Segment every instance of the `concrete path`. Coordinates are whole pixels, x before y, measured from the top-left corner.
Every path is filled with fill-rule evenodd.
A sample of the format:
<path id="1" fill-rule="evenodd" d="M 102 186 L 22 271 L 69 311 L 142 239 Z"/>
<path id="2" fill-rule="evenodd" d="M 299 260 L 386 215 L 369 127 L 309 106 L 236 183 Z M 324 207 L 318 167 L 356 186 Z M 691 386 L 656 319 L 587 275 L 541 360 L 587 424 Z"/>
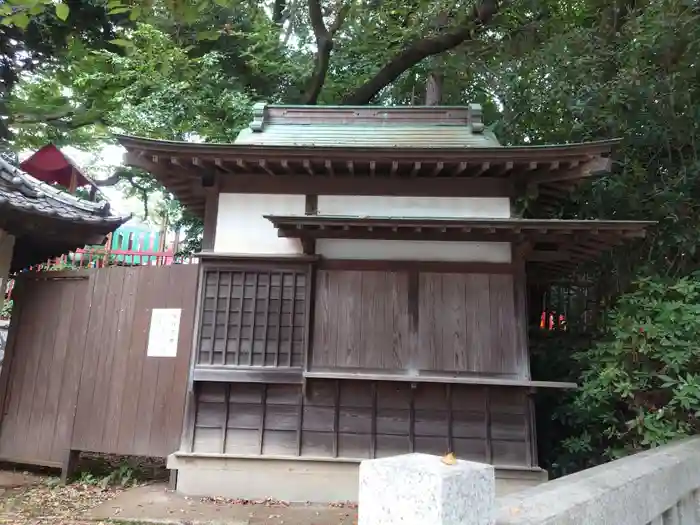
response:
<path id="1" fill-rule="evenodd" d="M 342 507 L 313 506 L 295 505 L 291 506 L 259 504 L 242 504 L 224 500 L 216 500 L 196 498 L 187 498 L 168 490 L 165 485 L 156 484 L 130 489 L 120 494 L 113 499 L 91 510 L 85 518 L 95 520 L 118 520 L 123 522 L 146 523 L 164 523 L 190 525 L 206 524 L 211 525 L 351 525 L 357 524 L 357 509 Z"/>

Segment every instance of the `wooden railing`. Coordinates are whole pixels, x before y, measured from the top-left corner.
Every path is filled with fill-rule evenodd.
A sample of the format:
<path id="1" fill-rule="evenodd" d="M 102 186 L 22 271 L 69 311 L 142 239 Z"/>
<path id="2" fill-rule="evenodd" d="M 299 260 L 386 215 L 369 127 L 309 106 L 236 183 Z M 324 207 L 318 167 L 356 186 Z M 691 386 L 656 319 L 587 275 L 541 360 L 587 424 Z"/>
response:
<path id="1" fill-rule="evenodd" d="M 170 251 L 162 252 L 158 251 L 120 250 L 109 250 L 105 248 L 83 248 L 26 268 L 16 273 L 75 270 L 110 267 L 111 266 L 165 266 L 187 264 L 198 264 L 200 260 L 192 255 L 177 255 Z M 14 284 L 14 279 L 10 279 L 5 290 L 5 302 L 11 301 Z M 0 314 L 0 320 L 8 318 L 8 313 L 3 310 Z"/>
<path id="2" fill-rule="evenodd" d="M 113 266 L 167 266 L 175 264 L 198 264 L 198 259 L 191 255 L 176 255 L 171 251 L 114 250 L 110 250 L 103 248 L 87 249 L 77 249 L 77 250 L 28 268 L 27 271 L 46 271 L 58 269 L 64 270 L 73 268 L 77 269 L 98 268 Z"/>

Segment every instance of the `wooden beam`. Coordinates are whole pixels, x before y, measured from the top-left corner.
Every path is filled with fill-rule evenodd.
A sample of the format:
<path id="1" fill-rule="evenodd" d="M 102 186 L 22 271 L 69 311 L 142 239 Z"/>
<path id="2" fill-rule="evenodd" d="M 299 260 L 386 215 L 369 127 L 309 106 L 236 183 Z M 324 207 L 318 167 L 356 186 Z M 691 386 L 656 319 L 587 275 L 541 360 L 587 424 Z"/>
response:
<path id="1" fill-rule="evenodd" d="M 202 250 L 213 250 L 214 248 L 217 227 L 219 200 L 219 191 L 215 188 L 209 188 L 206 194 L 206 198 L 204 214 L 204 219 L 202 243 Z"/>
<path id="2" fill-rule="evenodd" d="M 475 169 L 470 171 L 469 175 L 473 177 L 479 177 L 485 174 L 491 167 L 491 162 L 482 162 L 484 163 L 477 164 L 475 168 Z"/>
<path id="3" fill-rule="evenodd" d="M 556 243 L 565 246 L 577 243 L 577 237 L 581 237 L 581 232 L 573 232 L 569 234 L 529 232 L 517 233 L 510 231 L 495 231 L 491 233 L 463 228 L 449 228 L 444 231 L 437 229 L 425 229 L 417 233 L 413 227 L 385 226 L 372 225 L 354 228 L 341 225 L 336 226 L 322 225 L 300 228 L 295 225 L 279 225 L 278 230 L 278 236 L 292 238 L 339 239 L 362 239 L 418 241 L 459 242 L 496 242 L 519 243 L 527 240 L 537 243 Z M 602 251 L 609 250 L 612 246 L 601 243 Z"/>
<path id="4" fill-rule="evenodd" d="M 313 177 L 315 174 L 310 161 L 305 159 L 302 164 L 304 168 L 309 175 Z"/>
<path id="5" fill-rule="evenodd" d="M 466 262 L 438 261 L 414 261 L 392 260 L 365 260 L 343 259 L 329 259 L 321 258 L 317 264 L 318 269 L 323 270 L 352 271 L 397 271 L 443 273 L 459 273 L 468 274 L 472 273 L 485 274 L 510 274 L 514 272 L 514 266 L 508 263 Z"/>
<path id="6" fill-rule="evenodd" d="M 466 171 L 468 164 L 467 162 L 460 162 L 457 167 L 452 170 L 451 176 L 458 176 Z"/>
<path id="7" fill-rule="evenodd" d="M 444 162 L 437 162 L 432 172 L 431 171 L 431 176 L 434 177 L 438 176 L 443 170 L 444 168 Z"/>
<path id="8" fill-rule="evenodd" d="M 570 163 L 567 167 L 559 168 L 560 162 L 552 163 L 552 166 L 558 166 L 554 169 L 546 171 L 539 171 L 528 176 L 528 181 L 539 184 L 547 182 L 553 182 L 580 179 L 596 174 L 610 171 L 612 166 L 612 162 L 610 158 L 598 157 L 582 164 L 575 162 Z"/>
<path id="9" fill-rule="evenodd" d="M 398 169 L 399 163 L 398 161 L 392 161 L 391 166 L 390 173 L 390 177 L 395 177 Z"/>
<path id="10" fill-rule="evenodd" d="M 226 166 L 225 162 L 222 161 L 222 159 L 216 158 L 214 161 L 216 168 L 225 173 L 232 173 L 232 171 L 227 167 Z"/>
<path id="11" fill-rule="evenodd" d="M 283 177 L 273 177 L 266 175 L 245 174 L 222 177 L 220 185 L 222 192 L 233 193 L 305 194 L 312 188 L 315 194 L 332 195 L 357 195 L 459 197 L 515 197 L 513 185 L 509 180 L 489 178 L 469 179 L 464 178 L 456 179 L 441 178 L 431 179 L 422 178 L 402 179 L 391 179 L 379 178 L 359 180 L 355 178 L 336 177 L 332 178 L 305 176 Z"/>
<path id="12" fill-rule="evenodd" d="M 422 163 L 420 162 L 414 162 L 409 176 L 413 178 L 414 177 L 419 173 L 422 167 Z"/>
<path id="13" fill-rule="evenodd" d="M 280 163 L 280 164 L 285 172 L 285 173 L 290 174 L 294 173 L 293 172 L 293 170 L 291 168 L 287 159 L 282 159 Z"/>
<path id="14" fill-rule="evenodd" d="M 560 382 L 542 381 L 481 376 L 464 376 L 456 374 L 422 372 L 418 374 L 394 373 L 388 372 L 386 373 L 353 369 L 352 371 L 323 370 L 304 372 L 304 377 L 308 379 L 321 379 L 379 381 L 391 381 L 421 383 L 438 383 L 495 386 L 522 388 L 544 388 L 567 389 L 577 389 L 577 384 L 569 382 Z"/>
<path id="15" fill-rule="evenodd" d="M 268 164 L 266 160 L 263 159 L 258 162 L 258 164 L 267 174 L 272 176 L 276 176 L 276 175 L 268 166 Z"/>

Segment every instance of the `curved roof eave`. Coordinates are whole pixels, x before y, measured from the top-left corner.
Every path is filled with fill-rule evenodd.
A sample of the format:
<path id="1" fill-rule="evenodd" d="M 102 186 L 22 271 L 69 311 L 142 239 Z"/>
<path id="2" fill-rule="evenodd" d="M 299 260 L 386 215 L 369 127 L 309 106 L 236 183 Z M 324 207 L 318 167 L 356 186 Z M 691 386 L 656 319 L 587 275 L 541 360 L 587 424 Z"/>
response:
<path id="1" fill-rule="evenodd" d="M 334 157 L 345 151 L 354 155 L 360 154 L 366 156 L 375 154 L 379 156 L 388 154 L 414 158 L 425 156 L 431 157 L 439 155 L 451 157 L 478 158 L 527 158 L 578 155 L 604 155 L 610 153 L 613 148 L 621 142 L 620 138 L 565 144 L 491 147 L 433 147 L 426 145 L 419 147 L 389 147 L 369 148 L 365 146 L 343 145 L 329 146 L 257 145 L 226 143 L 200 143 L 152 139 L 122 134 L 115 134 L 117 141 L 128 150 L 148 151 L 153 154 L 161 153 L 174 154 L 181 156 L 232 156 L 261 158 L 267 155 L 271 157 L 309 155 L 320 157 L 326 155 Z"/>

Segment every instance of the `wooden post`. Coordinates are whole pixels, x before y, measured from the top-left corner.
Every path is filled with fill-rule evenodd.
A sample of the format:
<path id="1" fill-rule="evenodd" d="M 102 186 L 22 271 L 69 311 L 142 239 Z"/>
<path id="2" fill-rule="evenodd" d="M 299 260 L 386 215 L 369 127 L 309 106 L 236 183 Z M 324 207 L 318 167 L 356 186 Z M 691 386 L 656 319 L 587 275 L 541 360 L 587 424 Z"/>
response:
<path id="1" fill-rule="evenodd" d="M 62 463 L 60 480 L 62 484 L 66 484 L 68 480 L 75 472 L 80 456 L 80 451 L 76 450 L 68 450 L 66 454 Z"/>
<path id="2" fill-rule="evenodd" d="M 102 266 L 105 267 L 109 266 L 109 254 L 111 249 L 112 243 L 113 235 L 114 234 L 110 233 L 107 236 L 107 241 L 106 241 L 104 253 Z"/>
<path id="3" fill-rule="evenodd" d="M 77 194 L 76 193 L 77 187 L 77 172 L 75 168 L 71 168 L 70 180 L 69 185 L 69 193 L 73 195 Z"/>

